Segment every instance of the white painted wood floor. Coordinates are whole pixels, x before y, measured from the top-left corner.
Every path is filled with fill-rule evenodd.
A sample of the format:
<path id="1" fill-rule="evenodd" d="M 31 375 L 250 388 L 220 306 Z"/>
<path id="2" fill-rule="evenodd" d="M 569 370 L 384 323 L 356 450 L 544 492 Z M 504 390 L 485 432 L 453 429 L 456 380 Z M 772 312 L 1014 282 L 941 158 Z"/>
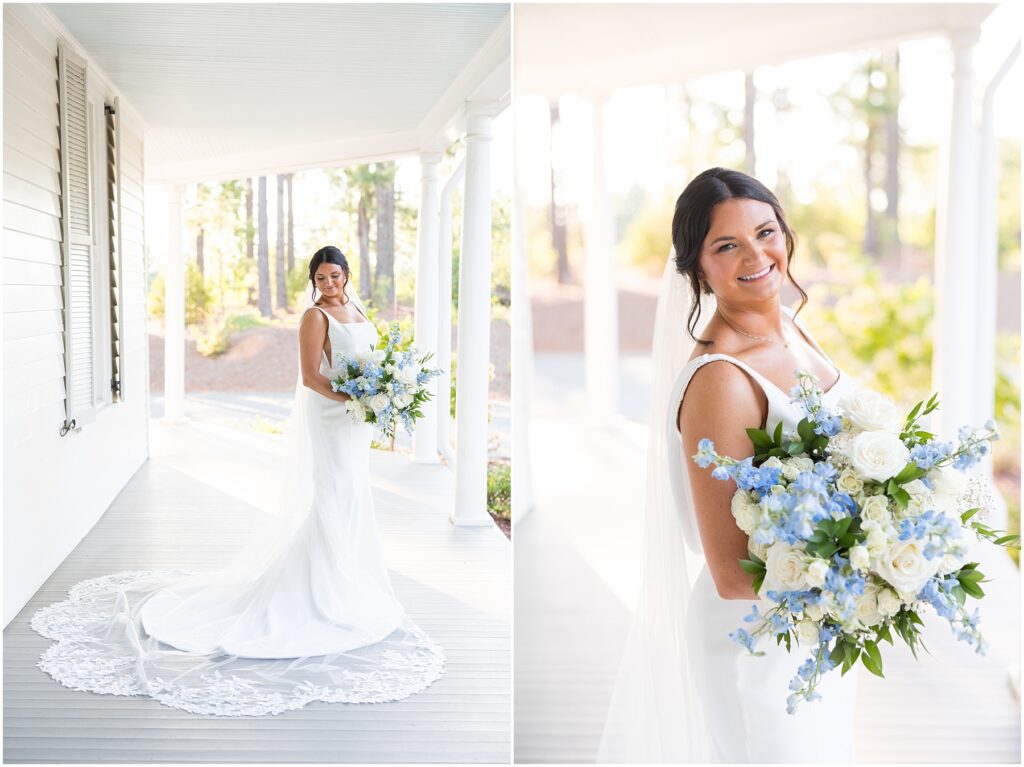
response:
<path id="1" fill-rule="evenodd" d="M 203 717 L 172 709 L 146 698 L 99 695 L 66 689 L 34 665 L 49 642 L 28 628 L 29 617 L 41 606 L 64 598 L 68 589 L 81 580 L 121 570 L 169 567 L 207 568 L 225 562 L 242 540 L 239 527 L 270 490 L 280 449 L 275 438 L 197 423 L 174 426 L 151 420 L 151 459 L 143 465 L 97 524 L 4 632 L 4 761 L 10 763 L 114 763 L 163 762 L 180 763 L 509 762 L 511 729 L 511 556 L 509 543 L 496 527 L 456 528 L 447 520 L 453 497 L 453 480 L 447 468 L 412 464 L 405 455 L 374 451 L 371 460 L 374 495 L 383 544 L 397 595 L 418 624 L 447 650 L 446 674 L 428 689 L 402 701 L 382 704 L 314 704 L 273 717 L 251 718 Z"/>
<path id="2" fill-rule="evenodd" d="M 531 423 L 532 467 L 537 508 L 515 526 L 515 762 L 520 763 L 585 763 L 594 761 L 635 594 L 642 500 L 634 495 L 643 485 L 643 428 L 622 422 L 607 430 L 591 429 L 575 418 L 535 418 Z M 988 547 L 983 553 L 984 573 L 994 580 L 980 604 L 983 630 L 993 647 L 984 658 L 954 639 L 947 624 L 928 611 L 926 643 L 931 651 L 917 663 L 898 639 L 895 647 L 884 646 L 885 681 L 860 670 L 854 728 L 858 763 L 1020 763 L 1020 703 L 1009 690 L 1008 665 L 1019 661 L 1020 575 L 1005 553 Z M 794 670 L 801 659 L 794 654 Z"/>

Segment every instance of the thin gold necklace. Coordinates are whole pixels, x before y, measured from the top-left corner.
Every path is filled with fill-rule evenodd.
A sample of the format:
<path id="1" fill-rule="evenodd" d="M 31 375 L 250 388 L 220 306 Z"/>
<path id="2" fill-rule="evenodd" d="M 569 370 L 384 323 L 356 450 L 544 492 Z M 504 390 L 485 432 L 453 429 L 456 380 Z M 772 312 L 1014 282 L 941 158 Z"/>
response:
<path id="1" fill-rule="evenodd" d="M 756 340 L 772 343 L 783 346 L 788 349 L 790 346 L 790 341 L 787 339 L 781 342 L 773 338 L 755 335 L 744 331 L 734 325 L 723 315 L 720 312 L 719 315 L 728 326 L 738 333 Z"/>

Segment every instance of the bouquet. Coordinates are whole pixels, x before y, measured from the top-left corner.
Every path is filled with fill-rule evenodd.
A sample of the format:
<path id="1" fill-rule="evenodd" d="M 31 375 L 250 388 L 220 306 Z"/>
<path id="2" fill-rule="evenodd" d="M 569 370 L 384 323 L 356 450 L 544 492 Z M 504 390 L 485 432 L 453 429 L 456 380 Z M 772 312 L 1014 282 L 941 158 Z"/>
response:
<path id="1" fill-rule="evenodd" d="M 384 348 L 361 352 L 351 357 L 339 353 L 335 355 L 335 367 L 341 370 L 331 382 L 332 390 L 350 395 L 351 399 L 346 402 L 346 408 L 357 423 L 374 423 L 385 437 L 393 437 L 398 423 L 411 435 L 415 419 L 423 416 L 420 406 L 432 397 L 425 385 L 429 379 L 440 374 L 441 370 L 425 367 L 432 355 L 428 354 L 417 359 L 415 348 L 399 351 L 403 339 L 397 323 L 392 323 Z"/>
<path id="2" fill-rule="evenodd" d="M 973 503 L 986 495 L 981 479 L 968 480 L 964 473 L 985 455 L 998 435 L 993 420 L 981 428 L 962 427 L 957 444 L 940 441 L 919 426 L 919 420 L 939 407 L 935 396 L 916 405 L 904 420 L 892 401 L 871 390 L 859 390 L 839 401 L 837 413 L 824 406 L 818 381 L 808 372 L 797 370 L 798 383 L 789 394 L 805 413 L 795 433 L 783 433 L 781 422 L 771 434 L 761 429 L 747 429 L 756 455 L 740 461 L 717 454 L 711 440 L 701 439 L 694 459 L 703 469 L 714 464 L 713 477 L 737 483 L 731 506 L 736 524 L 749 536 L 749 559 L 739 561 L 744 570 L 754 575 L 754 589 L 770 605 L 762 615 L 756 604 L 745 620 L 752 628 L 739 628 L 729 636 L 757 656 L 756 642 L 768 635 L 791 651 L 793 640 L 811 653 L 790 683 L 786 709 L 793 715 L 799 702 L 821 699 L 816 688 L 823 674 L 841 665 L 843 675 L 859 660 L 871 673 L 884 676 L 880 642 L 893 643 L 893 632 L 915 652 L 922 643 L 920 611 L 928 605 L 949 622 L 956 636 L 984 654 L 985 643 L 978 629 L 979 611 L 968 612 L 967 598 L 982 599 L 984 576 L 975 562 L 967 562 L 967 534 L 1001 545 L 1019 547 L 1019 536 L 999 534 L 974 517 L 982 509 Z"/>

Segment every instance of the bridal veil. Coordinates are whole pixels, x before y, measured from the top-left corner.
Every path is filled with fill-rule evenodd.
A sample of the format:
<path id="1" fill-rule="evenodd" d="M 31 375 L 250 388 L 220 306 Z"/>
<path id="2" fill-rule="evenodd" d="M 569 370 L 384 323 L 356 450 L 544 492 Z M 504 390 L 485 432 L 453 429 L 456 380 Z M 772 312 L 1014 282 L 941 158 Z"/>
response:
<path id="1" fill-rule="evenodd" d="M 613 691 L 597 761 L 618 763 L 701 762 L 710 760 L 710 747 L 688 666 L 684 629 L 693 584 L 704 562 L 694 511 L 689 506 L 689 489 L 682 448 L 675 426 L 674 392 L 677 379 L 696 345 L 686 330 L 686 319 L 694 294 L 687 279 L 676 271 L 673 252 L 664 269 L 657 306 L 652 351 L 653 362 L 649 442 L 647 456 L 641 588 Z M 713 296 L 702 298 L 702 320 L 695 331 L 698 338 L 714 307 Z"/>

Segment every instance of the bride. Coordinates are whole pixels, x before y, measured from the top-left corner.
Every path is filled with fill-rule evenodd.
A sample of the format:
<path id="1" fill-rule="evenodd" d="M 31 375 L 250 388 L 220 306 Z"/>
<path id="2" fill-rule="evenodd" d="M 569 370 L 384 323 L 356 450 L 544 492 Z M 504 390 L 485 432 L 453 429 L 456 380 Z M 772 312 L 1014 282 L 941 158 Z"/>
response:
<path id="1" fill-rule="evenodd" d="M 315 253 L 308 266 L 312 295 L 299 329 L 299 373 L 285 455 L 284 485 L 278 510 L 224 569 L 215 572 L 165 571 L 122 572 L 78 583 L 67 600 L 41 609 L 31 619 L 33 629 L 56 642 L 43 654 L 39 666 L 65 686 L 98 693 L 150 696 L 166 705 L 195 713 L 237 716 L 275 714 L 317 701 L 358 703 L 399 700 L 423 689 L 442 675 L 444 651 L 410 620 L 394 595 L 380 549 L 369 480 L 369 452 L 373 426 L 354 422 L 346 410 L 347 394 L 333 392 L 330 383 L 338 356 L 372 350 L 379 336 L 350 287 L 350 268 L 340 249 L 328 245 Z"/>
<path id="2" fill-rule="evenodd" d="M 788 686 L 803 658 L 769 642 L 762 645 L 765 655 L 757 658 L 729 638 L 759 598 L 738 560 L 747 558 L 749 542 L 730 514 L 734 483 L 715 480 L 692 460 L 700 438 L 710 438 L 720 453 L 737 459 L 753 454 L 746 427 L 795 429 L 803 414 L 787 393 L 796 383 L 794 371 L 803 367 L 819 379 L 827 405 L 836 402 L 853 384 L 812 339 L 807 328 L 780 299 L 781 286 L 790 281 L 806 303 L 807 297 L 789 273 L 796 243 L 777 198 L 757 180 L 737 171 L 713 167 L 694 178 L 678 199 L 672 224 L 673 257 L 666 266 L 657 311 L 654 342 L 653 416 L 648 461 L 642 589 L 616 683 L 598 757 L 601 762 L 852 762 L 854 675 L 827 674 L 820 687 L 823 700 L 803 705 L 794 716 L 786 713 Z"/>

